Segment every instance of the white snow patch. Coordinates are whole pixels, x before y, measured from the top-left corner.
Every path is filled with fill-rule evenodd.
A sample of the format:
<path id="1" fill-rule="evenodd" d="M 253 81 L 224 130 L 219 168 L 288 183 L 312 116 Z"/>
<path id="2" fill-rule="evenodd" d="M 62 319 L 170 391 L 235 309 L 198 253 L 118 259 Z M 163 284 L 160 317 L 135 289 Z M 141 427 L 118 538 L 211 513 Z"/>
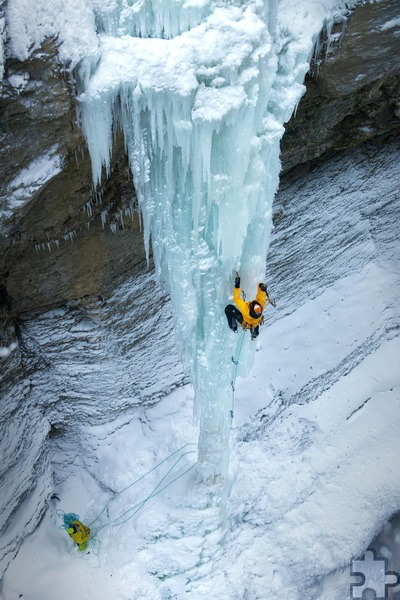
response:
<path id="1" fill-rule="evenodd" d="M 21 170 L 18 174 L 8 185 L 6 189 L 6 197 L 1 208 L 0 215 L 4 218 L 9 218 L 14 211 L 22 206 L 32 198 L 45 184 L 62 171 L 63 161 L 61 155 L 57 154 L 58 146 L 54 144 L 48 151 L 32 161 L 27 167 Z"/>
<path id="2" fill-rule="evenodd" d="M 56 40 L 61 61 L 73 67 L 84 57 L 95 57 L 97 53 L 97 40 L 92 2 L 88 0 L 50 0 L 37 0 L 33 3 L 29 0 L 8 0 L 6 8 L 6 20 L 9 39 L 9 48 L 13 56 L 22 61 L 27 59 L 33 50 L 38 49 L 43 41 L 47 38 L 52 38 Z"/>
<path id="3" fill-rule="evenodd" d="M 27 73 L 16 73 L 8 77 L 8 81 L 13 88 L 19 93 L 24 90 L 29 82 L 29 77 L 30 79 L 29 73 L 25 72 Z"/>
<path id="4" fill-rule="evenodd" d="M 386 22 L 386 23 L 382 25 L 380 29 L 381 31 L 385 31 L 396 27 L 400 27 L 400 17 L 399 17 Z"/>
<path id="5" fill-rule="evenodd" d="M 13 342 L 13 343 L 6 347 L 2 346 L 0 348 L 0 358 L 6 358 L 10 356 L 13 351 L 17 348 L 18 344 L 15 342 Z"/>
<path id="6" fill-rule="evenodd" d="M 82 600 L 155 600 L 167 597 L 224 600 L 242 597 L 249 589 L 255 598 L 279 597 L 292 600 L 303 600 L 310 582 L 340 567 L 345 567 L 372 537 L 377 529 L 397 508 L 400 442 L 398 434 L 400 407 L 400 379 L 395 363 L 400 351 L 400 339 L 387 341 L 311 404 L 292 406 L 258 438 L 242 439 L 243 429 L 235 429 L 231 495 L 227 503 L 226 528 L 216 529 L 219 509 L 212 488 L 206 494 L 186 475 L 147 503 L 136 515 L 132 509 L 152 492 L 171 466 L 170 460 L 117 497 L 92 527 L 105 526 L 97 535 L 89 554 L 80 554 L 73 546 L 56 515 L 57 508 L 78 513 L 84 522 L 89 523 L 114 496 L 105 486 L 118 492 L 134 482 L 178 448 L 196 439 L 196 432 L 190 425 L 190 405 L 186 388 L 175 392 L 121 428 L 117 423 L 95 428 L 82 426 L 87 443 L 96 453 L 96 462 L 90 466 L 94 478 L 90 477 L 76 456 L 74 472 L 57 491 L 62 501 L 50 509 L 40 527 L 25 543 L 7 573 L 3 589 L 4 600 L 11 600 L 20 593 L 32 600 L 70 600 L 70 580 L 79 588 Z M 270 331 L 263 331 L 262 338 L 263 349 L 256 356 L 260 363 L 269 364 Z M 254 388 L 238 391 L 236 411 L 247 408 L 254 395 Z M 186 454 L 171 475 L 178 476 L 192 464 L 195 454 Z M 271 378 L 265 369 L 256 372 L 259 390 L 269 389 Z M 317 598 L 342 600 L 338 587 Z M 120 515 L 128 520 L 120 526 L 108 526 Z M 292 348 L 293 365 L 297 349 Z"/>

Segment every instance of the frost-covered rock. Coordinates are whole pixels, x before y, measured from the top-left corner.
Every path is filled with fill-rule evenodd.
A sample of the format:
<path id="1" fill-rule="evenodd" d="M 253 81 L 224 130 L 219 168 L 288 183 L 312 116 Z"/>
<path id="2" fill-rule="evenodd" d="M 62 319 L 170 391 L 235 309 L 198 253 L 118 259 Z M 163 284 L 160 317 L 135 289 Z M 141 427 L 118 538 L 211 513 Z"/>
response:
<path id="1" fill-rule="evenodd" d="M 1 439 L 0 510 L 0 570 L 4 570 L 15 554 L 24 536 L 32 532 L 47 506 L 54 488 L 64 476 L 58 466 L 59 461 L 75 462 L 78 455 L 89 458 L 88 449 L 81 427 L 88 424 L 95 426 L 118 420 L 121 426 L 127 421 L 132 410 L 141 405 L 151 406 L 167 393 L 185 381 L 175 348 L 170 308 L 156 284 L 154 275 L 150 273 L 139 276 L 119 287 L 111 297 L 90 302 L 84 307 L 76 304 L 46 312 L 35 318 L 27 315 L 19 324 L 17 344 L 11 322 L 2 337 L 9 340 L 7 348 L 15 346 L 14 351 L 0 354 Z"/>

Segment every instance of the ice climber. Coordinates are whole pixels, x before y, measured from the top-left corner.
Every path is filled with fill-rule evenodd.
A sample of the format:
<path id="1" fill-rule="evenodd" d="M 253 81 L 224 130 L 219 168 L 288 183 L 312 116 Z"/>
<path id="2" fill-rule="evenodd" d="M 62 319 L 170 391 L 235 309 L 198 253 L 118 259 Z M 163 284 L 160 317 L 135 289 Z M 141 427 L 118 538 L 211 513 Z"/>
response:
<path id="1" fill-rule="evenodd" d="M 87 547 L 90 536 L 90 528 L 86 527 L 84 524 L 77 520 L 75 520 L 70 523 L 69 529 L 68 527 L 67 532 L 73 540 L 78 546 L 79 551 L 84 551 Z"/>
<path id="2" fill-rule="evenodd" d="M 226 306 L 225 311 L 230 329 L 237 332 L 237 322 L 245 329 L 250 329 L 251 335 L 251 339 L 255 339 L 259 334 L 259 327 L 262 323 L 263 315 L 263 310 L 268 302 L 275 306 L 273 301 L 268 296 L 266 284 L 260 282 L 259 284 L 255 300 L 247 302 L 241 298 L 240 277 L 236 275 L 233 296 L 236 306 L 230 304 Z"/>

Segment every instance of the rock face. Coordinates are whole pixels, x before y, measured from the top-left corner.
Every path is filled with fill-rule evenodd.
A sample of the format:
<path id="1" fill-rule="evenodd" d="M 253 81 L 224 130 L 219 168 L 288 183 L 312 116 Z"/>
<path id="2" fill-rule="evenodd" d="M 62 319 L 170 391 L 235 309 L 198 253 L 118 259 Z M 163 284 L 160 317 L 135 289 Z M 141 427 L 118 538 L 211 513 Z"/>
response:
<path id="1" fill-rule="evenodd" d="M 150 402 L 184 380 L 170 332 L 169 307 L 155 282 L 152 270 L 147 271 L 133 185 L 129 176 L 122 140 L 116 139 L 111 171 L 98 190 L 92 190 L 90 160 L 76 118 L 73 82 L 57 63 L 55 45 L 50 39 L 26 62 L 7 59 L 0 101 L 0 216 L 0 346 L 10 346 L 18 337 L 19 347 L 1 362 L 0 403 L 1 424 L 7 430 L 1 467 L 0 554 L 4 568 L 13 556 L 23 535 L 34 529 L 52 489 L 53 473 L 48 451 L 68 435 L 71 445 L 71 463 L 80 451 L 79 418 L 94 424 L 120 416 L 129 406 Z M 313 72 L 307 78 L 307 91 L 294 118 L 289 122 L 282 144 L 283 171 L 287 180 L 299 175 L 318 159 L 378 136 L 394 135 L 400 126 L 399 57 L 400 29 L 396 23 L 398 0 L 384 0 L 359 6 L 346 25 L 345 34 L 315 61 Z M 22 532 L 10 528 L 11 514 L 14 522 L 30 523 Z M 163 357 L 149 351 L 162 341 Z"/>
<path id="2" fill-rule="evenodd" d="M 307 92 L 302 98 L 295 116 L 287 124 L 281 147 L 283 175 L 299 176 L 319 159 L 350 147 L 354 147 L 370 139 L 396 134 L 400 127 L 400 39 L 399 6 L 395 0 L 378 0 L 358 7 L 346 23 L 339 24 L 334 28 L 333 39 L 330 44 L 324 31 L 321 35 L 321 51 L 314 61 L 311 70 L 306 79 Z"/>
<path id="3" fill-rule="evenodd" d="M 151 404 L 183 382 L 184 376 L 175 349 L 170 308 L 160 290 L 153 273 L 149 272 L 130 278 L 106 299 L 87 299 L 85 304 L 70 302 L 65 306 L 42 313 L 34 318 L 28 312 L 17 320 L 18 348 L 3 360 L 0 378 L 1 394 L 0 413 L 1 431 L 0 498 L 0 573 L 8 565 L 24 537 L 35 528 L 59 479 L 58 454 L 67 465 L 86 460 L 87 446 L 81 427 L 117 422 L 119 428 L 127 421 L 134 408 Z M 11 342 L 12 330 L 7 330 Z M 8 326 L 13 327 L 9 317 Z"/>
<path id="4" fill-rule="evenodd" d="M 28 62 L 8 61 L 2 96 L 0 100 L 2 142 L 0 176 L 0 205 L 3 214 L 0 268 L 0 285 L 7 289 L 14 314 L 61 305 L 70 299 L 79 299 L 99 293 L 107 294 L 138 266 L 142 267 L 144 255 L 137 214 L 135 210 L 135 195 L 132 182 L 129 177 L 121 139 L 117 140 L 110 177 L 106 179 L 100 189 L 94 190 L 91 183 L 91 166 L 83 137 L 77 123 L 72 82 L 67 79 L 57 63 L 55 46 L 48 41 Z M 41 179 L 39 185 L 32 182 L 39 175 Z"/>
<path id="5" fill-rule="evenodd" d="M 135 194 L 129 174 L 121 140 L 117 140 L 110 174 L 99 190 L 93 190 L 89 157 L 77 120 L 73 96 L 74 84 L 57 64 L 55 45 L 50 40 L 26 62 L 7 60 L 3 90 L 0 99 L 1 128 L 0 169 L 0 210 L 6 217 L 1 226 L 0 287 L 5 289 L 14 315 L 59 306 L 72 299 L 81 301 L 96 294 L 107 295 L 123 280 L 142 269 L 144 258 L 142 238 L 135 206 Z M 283 174 L 299 175 L 319 158 L 378 136 L 393 135 L 400 127 L 400 27 L 398 23 L 398 4 L 396 0 L 381 0 L 358 7 L 345 25 L 339 23 L 329 46 L 322 33 L 321 50 L 306 81 L 307 89 L 294 118 L 288 123 L 282 143 Z M 44 171 L 41 185 L 33 185 L 31 181 L 37 171 Z M 18 208 L 14 212 L 10 203 Z"/>

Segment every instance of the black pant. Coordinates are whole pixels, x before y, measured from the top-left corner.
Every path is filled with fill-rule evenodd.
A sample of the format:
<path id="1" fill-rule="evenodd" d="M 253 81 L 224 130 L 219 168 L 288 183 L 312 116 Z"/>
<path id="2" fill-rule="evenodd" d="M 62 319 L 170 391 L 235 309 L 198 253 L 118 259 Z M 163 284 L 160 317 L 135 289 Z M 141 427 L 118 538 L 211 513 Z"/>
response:
<path id="1" fill-rule="evenodd" d="M 242 324 L 243 320 L 243 315 L 234 305 L 230 304 L 225 307 L 225 312 L 228 322 L 229 327 L 234 331 L 238 330 L 237 329 L 237 323 Z M 259 334 L 259 327 L 258 325 L 255 327 L 250 327 L 251 333 L 251 339 L 255 339 Z"/>
<path id="2" fill-rule="evenodd" d="M 238 330 L 237 329 L 237 323 L 242 324 L 243 320 L 243 318 L 242 314 L 234 305 L 230 304 L 225 307 L 225 312 L 228 322 L 229 327 L 234 331 Z"/>

